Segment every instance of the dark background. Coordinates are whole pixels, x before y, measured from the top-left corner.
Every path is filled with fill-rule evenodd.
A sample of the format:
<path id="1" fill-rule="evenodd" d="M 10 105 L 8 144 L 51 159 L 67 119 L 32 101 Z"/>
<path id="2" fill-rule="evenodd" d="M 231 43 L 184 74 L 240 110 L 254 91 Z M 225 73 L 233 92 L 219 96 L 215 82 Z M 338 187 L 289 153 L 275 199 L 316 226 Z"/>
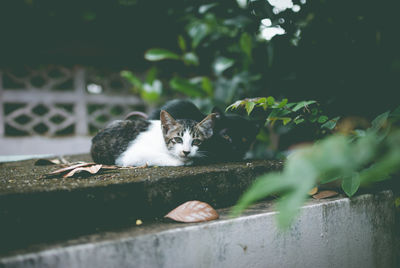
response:
<path id="1" fill-rule="evenodd" d="M 281 17 L 286 20 L 282 25 L 288 34 L 274 37 L 271 42 L 260 42 L 253 50 L 254 61 L 250 71 L 263 76 L 250 91 L 238 91 L 237 97 L 268 96 L 286 97 L 292 100 L 316 99 L 325 106 L 329 115 L 360 115 L 371 119 L 381 112 L 395 107 L 399 103 L 396 95 L 400 84 L 399 26 L 398 15 L 400 4 L 396 0 L 372 1 L 317 0 L 301 5 L 301 11 L 297 13 L 287 10 L 275 16 L 267 1 L 252 1 L 247 9 L 239 8 L 235 1 L 218 1 L 218 6 L 209 11 L 222 21 L 239 17 L 247 19 L 243 24 L 238 20 L 231 26 L 256 35 L 261 18 L 270 17 L 273 21 Z M 196 10 L 203 4 L 217 3 L 214 1 L 166 1 L 144 0 L 97 1 L 91 0 L 78 1 L 30 0 L 0 1 L 0 66 L 5 67 L 27 64 L 78 64 L 122 68 L 131 68 L 142 72 L 151 65 L 142 57 L 147 49 L 154 47 L 177 49 L 176 41 L 178 34 L 184 34 L 189 21 L 194 18 L 201 19 L 203 15 Z M 237 39 L 221 36 L 210 41 L 211 45 L 200 46 L 197 52 L 202 62 L 195 72 L 202 74 L 211 73 L 209 65 L 215 52 L 219 53 Z M 162 66 L 173 69 L 175 73 L 191 74 L 193 70 L 182 65 L 173 63 Z M 297 46 L 292 43 L 293 35 L 297 29 L 301 29 L 301 38 Z M 227 79 L 232 78 L 235 74 L 226 73 Z"/>

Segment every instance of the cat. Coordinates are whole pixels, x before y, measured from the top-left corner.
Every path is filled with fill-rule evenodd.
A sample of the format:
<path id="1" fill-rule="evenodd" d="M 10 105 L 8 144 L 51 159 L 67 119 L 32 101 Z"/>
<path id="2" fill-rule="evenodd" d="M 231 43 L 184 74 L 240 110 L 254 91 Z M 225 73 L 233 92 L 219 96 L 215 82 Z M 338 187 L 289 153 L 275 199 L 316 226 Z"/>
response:
<path id="1" fill-rule="evenodd" d="M 216 107 L 211 112 L 216 114 L 216 119 L 214 133 L 213 137 L 204 144 L 204 149 L 208 156 L 198 160 L 209 162 L 214 162 L 235 161 L 242 160 L 256 138 L 259 128 L 258 124 L 239 115 L 233 114 L 226 114 Z M 198 120 L 204 117 L 203 113 L 190 101 L 177 99 L 167 102 L 164 106 L 150 114 L 148 118 L 153 119 L 159 117 L 160 111 L 164 110 L 170 113 L 174 118 L 181 119 L 187 119 Z"/>
<path id="2" fill-rule="evenodd" d="M 205 157 L 201 145 L 213 136 L 216 114 L 211 114 L 199 121 L 188 119 L 179 119 L 175 120 L 167 111 L 161 110 L 159 120 L 150 120 L 140 117 L 135 117 L 129 120 L 119 120 L 115 121 L 102 130 L 92 139 L 91 154 L 94 161 L 101 164 L 115 164 L 121 166 L 140 166 L 144 165 L 155 166 L 180 166 L 193 164 L 193 159 Z"/>

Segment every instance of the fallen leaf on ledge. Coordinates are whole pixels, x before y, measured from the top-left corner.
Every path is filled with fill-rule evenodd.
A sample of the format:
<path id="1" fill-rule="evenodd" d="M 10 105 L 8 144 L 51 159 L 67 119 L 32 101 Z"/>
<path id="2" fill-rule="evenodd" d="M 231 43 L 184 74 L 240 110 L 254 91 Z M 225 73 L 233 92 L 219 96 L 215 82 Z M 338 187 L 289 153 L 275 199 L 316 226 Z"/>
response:
<path id="1" fill-rule="evenodd" d="M 143 166 L 133 167 L 122 167 L 114 165 L 107 165 L 97 164 L 92 162 L 88 163 L 84 162 L 79 162 L 69 166 L 55 170 L 49 173 L 44 175 L 45 178 L 54 177 L 61 177 L 66 178 L 74 176 L 77 173 L 83 172 L 87 172 L 91 174 L 96 174 L 101 170 L 105 170 L 126 169 L 130 169 L 147 168 L 148 166 L 147 164 Z"/>
<path id="2" fill-rule="evenodd" d="M 187 222 L 185 223 L 196 222 L 211 221 L 219 218 L 218 212 L 208 204 L 204 202 L 198 201 L 188 201 L 171 211 L 167 215 L 163 216 L 179 222 Z"/>
<path id="3" fill-rule="evenodd" d="M 318 187 L 315 187 L 311 189 L 308 193 L 308 195 L 312 196 L 313 195 L 317 194 L 318 190 Z"/>
<path id="4" fill-rule="evenodd" d="M 75 173 L 84 171 L 88 172 L 92 174 L 96 174 L 102 167 L 102 165 L 100 164 L 96 165 L 89 166 L 81 167 L 80 167 L 73 169 L 69 172 L 67 174 L 63 175 L 64 178 L 71 177 L 75 174 Z"/>
<path id="5" fill-rule="evenodd" d="M 113 165 L 102 165 L 102 167 L 100 168 L 105 169 L 111 169 L 109 170 L 116 169 L 120 169 L 121 167 Z"/>
<path id="6" fill-rule="evenodd" d="M 76 164 L 63 168 L 59 169 L 49 173 L 50 175 L 54 175 L 63 173 L 67 171 L 72 170 L 76 168 L 87 166 L 96 165 L 96 163 L 88 163 L 82 162 L 77 164 Z"/>
<path id="7" fill-rule="evenodd" d="M 317 194 L 316 194 L 312 196 L 314 199 L 323 199 L 336 196 L 338 195 L 338 192 L 329 190 L 324 190 L 326 191 L 322 191 Z"/>

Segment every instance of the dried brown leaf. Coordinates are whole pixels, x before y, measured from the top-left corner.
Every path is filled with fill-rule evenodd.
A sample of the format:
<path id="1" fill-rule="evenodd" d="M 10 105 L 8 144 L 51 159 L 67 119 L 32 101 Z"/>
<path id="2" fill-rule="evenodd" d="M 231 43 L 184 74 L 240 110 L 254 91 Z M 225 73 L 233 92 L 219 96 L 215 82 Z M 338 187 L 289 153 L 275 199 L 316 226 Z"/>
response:
<path id="1" fill-rule="evenodd" d="M 338 192 L 329 190 L 324 190 L 326 191 L 322 191 L 317 194 L 316 194 L 312 196 L 314 199 L 323 199 L 336 196 L 338 195 Z"/>
<path id="2" fill-rule="evenodd" d="M 308 195 L 313 196 L 311 195 L 315 195 L 318 191 L 318 187 L 315 187 L 311 189 L 308 193 Z"/>
<path id="3" fill-rule="evenodd" d="M 102 165 L 102 167 L 100 168 L 104 169 L 108 169 L 112 170 L 113 169 L 117 169 L 121 168 L 121 167 L 114 165 Z"/>
<path id="4" fill-rule="evenodd" d="M 198 222 L 209 221 L 214 220 L 219 218 L 218 213 L 208 204 L 204 202 L 198 201 L 189 201 L 184 203 L 168 213 L 165 217 L 166 217 L 179 222 Z"/>
<path id="5" fill-rule="evenodd" d="M 53 175 L 59 174 L 72 170 L 76 168 L 88 166 L 93 165 L 95 165 L 95 163 L 81 163 L 77 164 L 60 169 L 53 171 L 48 174 Z"/>
<path id="6" fill-rule="evenodd" d="M 63 176 L 64 178 L 71 177 L 75 174 L 75 173 L 84 171 L 88 172 L 92 174 L 96 174 L 102 167 L 102 165 L 100 164 L 96 165 L 95 165 L 83 167 L 78 167 L 72 170 Z"/>

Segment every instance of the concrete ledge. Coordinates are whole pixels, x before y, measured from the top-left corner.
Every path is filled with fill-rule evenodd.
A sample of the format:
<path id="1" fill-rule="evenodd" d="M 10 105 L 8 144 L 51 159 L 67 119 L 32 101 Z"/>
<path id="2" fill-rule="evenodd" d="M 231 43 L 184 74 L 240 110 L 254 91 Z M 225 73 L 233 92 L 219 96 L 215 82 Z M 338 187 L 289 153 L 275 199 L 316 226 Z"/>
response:
<path id="1" fill-rule="evenodd" d="M 129 267 L 274 267 L 395 267 L 395 239 L 394 235 L 395 213 L 393 193 L 386 191 L 375 194 L 366 194 L 351 199 L 340 197 L 323 201 L 310 200 L 302 209 L 301 214 L 289 231 L 284 233 L 276 228 L 273 208 L 270 202 L 259 203 L 246 211 L 246 215 L 233 219 L 227 218 L 227 210 L 219 210 L 222 219 L 213 222 L 198 224 L 155 223 L 131 228 L 124 231 L 84 237 L 60 244 L 46 245 L 39 249 L 0 258 L 0 267 Z"/>
<path id="2" fill-rule="evenodd" d="M 39 178 L 44 174 L 55 168 L 54 166 L 34 166 L 34 160 L 5 163 L 0 164 L 0 253 L 26 248 L 31 244 L 69 239 L 82 235 L 129 226 L 135 223 L 136 219 L 148 219 L 162 216 L 170 210 L 188 200 L 200 200 L 208 203 L 216 208 L 223 208 L 234 204 L 242 193 L 253 181 L 259 175 L 272 170 L 278 170 L 281 166 L 281 162 L 259 161 L 232 163 L 225 163 L 205 166 L 187 167 L 156 167 L 133 170 L 115 170 L 89 177 L 64 179 L 60 178 L 48 179 Z M 72 161 L 81 160 L 90 161 L 88 155 L 73 157 Z"/>

